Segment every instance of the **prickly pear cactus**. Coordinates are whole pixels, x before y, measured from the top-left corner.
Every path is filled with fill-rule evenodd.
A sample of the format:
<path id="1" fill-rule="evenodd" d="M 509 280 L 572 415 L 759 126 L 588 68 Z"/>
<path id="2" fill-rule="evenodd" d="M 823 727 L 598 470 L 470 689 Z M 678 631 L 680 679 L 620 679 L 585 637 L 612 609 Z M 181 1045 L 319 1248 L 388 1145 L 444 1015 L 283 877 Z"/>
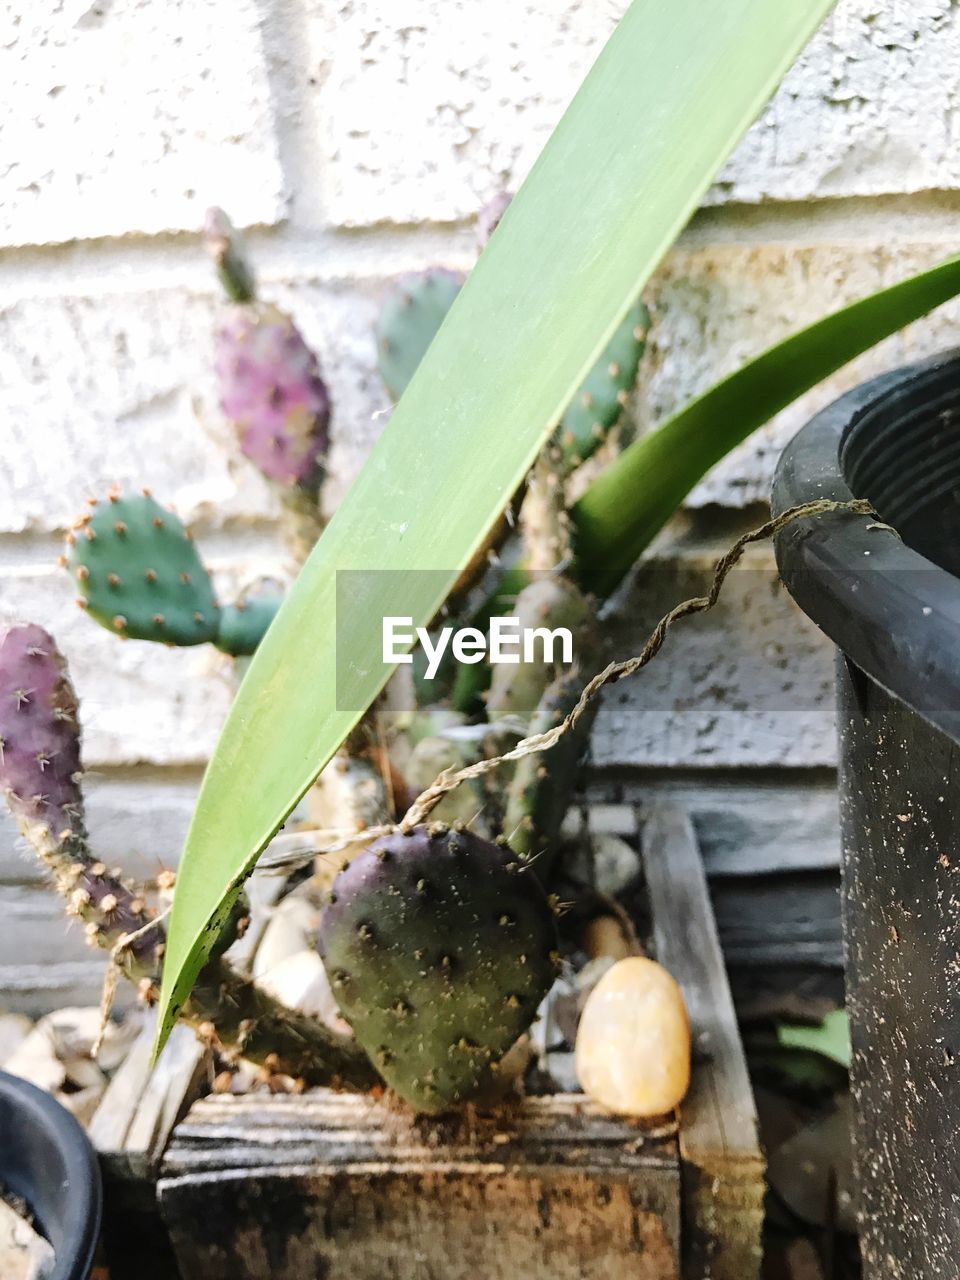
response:
<path id="1" fill-rule="evenodd" d="M 459 769 L 473 761 L 474 755 L 469 749 L 469 743 L 460 743 L 447 736 L 424 737 L 413 747 L 403 775 L 410 791 L 409 798 L 411 802 L 446 769 Z M 485 813 L 487 805 L 483 779 L 473 779 L 446 795 L 431 813 L 434 821 L 453 825 L 457 823 L 470 824 L 474 830 L 483 830 Z"/>
<path id="2" fill-rule="evenodd" d="M 572 794 L 581 757 L 585 749 L 595 714 L 594 703 L 578 721 L 576 726 L 548 751 L 524 757 L 517 762 L 508 784 L 503 828 L 512 849 L 523 858 L 536 858 L 537 873 L 546 880 L 556 851 L 561 828 Z M 560 724 L 575 707 L 586 683 L 586 677 L 578 668 L 565 673 L 547 687 L 529 723 L 529 734 L 545 733 Z"/>
<path id="3" fill-rule="evenodd" d="M 239 303 L 252 302 L 255 296 L 255 278 L 240 238 L 226 213 L 218 207 L 212 207 L 207 212 L 204 223 L 203 234 L 205 245 L 217 269 L 218 275 L 225 290 L 232 300 Z"/>
<path id="4" fill-rule="evenodd" d="M 83 834 L 83 812 L 80 788 L 80 742 L 76 700 L 67 675 L 65 663 L 50 635 L 42 627 L 33 624 L 11 627 L 0 634 L 0 782 L 14 815 L 25 829 L 45 825 L 54 840 L 65 831 Z"/>
<path id="5" fill-rule="evenodd" d="M 397 401 L 405 390 L 463 285 L 463 275 L 443 269 L 433 269 L 407 278 L 399 283 L 387 297 L 379 315 L 376 333 L 380 373 L 387 390 L 393 400 Z"/>
<path id="6" fill-rule="evenodd" d="M 228 311 L 216 338 L 216 367 L 223 411 L 233 423 L 243 452 L 268 479 L 287 489 L 301 489 L 315 497 L 329 446 L 330 398 L 316 357 L 307 345 L 293 321 L 276 307 L 256 300 L 255 278 L 240 238 L 223 210 L 215 207 L 207 211 L 203 239 L 228 296 L 237 304 Z"/>
<path id="7" fill-rule="evenodd" d="M 423 827 L 376 841 L 337 876 L 320 922 L 319 946 L 336 997 L 357 1038 L 390 1086 L 418 1110 L 434 1114 L 472 1097 L 496 1072 L 501 1058 L 530 1023 L 555 974 L 557 940 L 553 911 L 534 876 L 511 851 L 464 831 Z"/>
<path id="8" fill-rule="evenodd" d="M 0 634 L 0 786 L 22 832 L 56 880 L 67 901 L 67 912 L 84 921 L 94 945 L 112 946 L 121 935 L 135 933 L 150 919 L 142 900 L 108 874 L 104 865 L 91 857 L 87 849 L 81 789 L 80 731 L 77 716 L 77 703 L 64 660 L 52 637 L 40 626 L 29 624 L 11 627 Z M 152 937 L 133 942 L 126 963 L 133 970 L 153 960 L 158 938 Z"/>
<path id="9" fill-rule="evenodd" d="M 146 492 L 125 496 L 113 491 L 105 501 L 96 501 L 68 535 L 67 563 L 77 582 L 80 603 L 97 622 L 124 637 L 166 642 L 177 645 L 193 645 L 215 640 L 220 622 L 220 612 L 208 574 L 185 527 L 174 512 L 164 509 Z"/>
<path id="10" fill-rule="evenodd" d="M 216 362 L 223 411 L 235 426 L 242 451 L 267 478 L 283 486 L 314 490 L 319 485 L 329 444 L 330 398 L 315 355 L 307 346 L 293 321 L 276 307 L 258 302 L 231 308 L 217 335 Z"/>
<path id="11" fill-rule="evenodd" d="M 252 655 L 280 606 L 283 597 L 276 584 L 266 584 L 224 608 L 218 605 L 209 573 L 202 562 L 189 533 L 175 513 L 157 503 L 146 490 L 138 494 L 111 493 L 104 502 L 90 500 L 90 508 L 67 535 L 68 552 L 60 562 L 72 572 L 79 589 L 78 603 L 99 623 L 119 636 L 185 646 L 211 642 L 233 657 Z"/>
<path id="12" fill-rule="evenodd" d="M 569 469 L 575 467 L 590 457 L 605 440 L 619 419 L 628 396 L 636 382 L 640 361 L 644 353 L 650 321 L 649 311 L 639 299 L 629 309 L 598 360 L 567 408 L 559 425 L 557 439 Z"/>

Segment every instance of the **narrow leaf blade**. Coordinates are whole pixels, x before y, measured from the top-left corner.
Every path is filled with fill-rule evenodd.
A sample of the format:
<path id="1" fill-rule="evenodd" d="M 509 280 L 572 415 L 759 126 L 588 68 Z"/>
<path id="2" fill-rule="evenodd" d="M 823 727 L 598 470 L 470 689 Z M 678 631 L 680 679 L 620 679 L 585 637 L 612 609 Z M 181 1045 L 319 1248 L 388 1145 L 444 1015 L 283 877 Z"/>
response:
<path id="1" fill-rule="evenodd" d="M 960 256 L 852 304 L 772 347 L 634 443 L 594 481 L 572 511 L 579 575 L 599 595 L 609 594 L 707 471 L 745 438 L 812 387 L 875 344 L 960 293 Z"/>
<path id="2" fill-rule="evenodd" d="M 251 664 L 206 775 L 183 855 L 170 927 L 160 1006 L 158 1044 L 162 1044 L 213 942 L 209 921 L 220 914 L 262 849 L 384 682 L 379 656 L 381 617 L 394 612 L 425 625 L 517 486 L 549 430 L 736 143 L 833 2 L 827 0 L 724 0 L 710 5 L 710 21 L 704 24 L 703 0 L 634 0 L 506 214 L 409 386 L 364 470 L 315 550 Z M 349 616 L 335 621 L 337 570 L 374 568 L 402 571 L 380 576 L 402 584 L 352 601 Z M 362 693 L 352 708 L 338 708 L 334 656 L 338 642 L 351 657 Z"/>

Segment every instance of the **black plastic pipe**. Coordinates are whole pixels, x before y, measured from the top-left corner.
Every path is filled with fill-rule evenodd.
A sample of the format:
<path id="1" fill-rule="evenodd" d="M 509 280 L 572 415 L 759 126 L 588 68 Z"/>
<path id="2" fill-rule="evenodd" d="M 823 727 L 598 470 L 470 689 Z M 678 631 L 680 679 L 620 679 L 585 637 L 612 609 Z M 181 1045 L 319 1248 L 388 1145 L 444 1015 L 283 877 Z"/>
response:
<path id="1" fill-rule="evenodd" d="M 955 351 L 871 381 L 837 401 L 803 428 L 784 453 L 773 484 L 774 511 L 816 498 L 867 498 L 896 532 L 839 512 L 788 526 L 776 539 L 779 571 L 792 596 L 838 647 L 838 718 L 845 961 L 853 1050 L 854 1136 L 865 1280 L 921 1280 L 960 1275 L 960 748 L 960 352 Z"/>

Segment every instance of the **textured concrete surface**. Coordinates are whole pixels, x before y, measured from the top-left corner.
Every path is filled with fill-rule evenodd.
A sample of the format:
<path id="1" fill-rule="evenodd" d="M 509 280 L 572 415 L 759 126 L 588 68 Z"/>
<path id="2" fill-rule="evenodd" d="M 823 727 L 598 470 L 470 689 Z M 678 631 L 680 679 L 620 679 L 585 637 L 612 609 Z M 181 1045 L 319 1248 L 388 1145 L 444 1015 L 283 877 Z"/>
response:
<path id="1" fill-rule="evenodd" d="M 942 242 L 885 244 L 871 241 L 865 236 L 857 242 L 800 246 L 780 243 L 754 246 L 732 244 L 672 253 L 647 291 L 655 321 L 651 335 L 650 359 L 644 362 L 635 403 L 639 430 L 649 429 L 769 346 L 842 306 L 936 264 L 946 256 Z M 869 351 L 805 395 L 723 460 L 690 496 L 690 506 L 744 506 L 767 501 L 774 469 L 784 445 L 813 414 L 866 378 L 957 344 L 960 339 L 960 303 L 954 301 Z"/>
<path id="2" fill-rule="evenodd" d="M 322 80 L 321 104 L 329 169 L 328 199 L 332 214 L 345 225 L 454 219 L 474 213 L 502 184 L 519 184 L 625 7 L 626 0 L 539 0 L 529 3 L 414 0 L 399 5 L 393 0 L 316 0 L 312 8 L 312 58 Z M 715 203 L 855 196 L 956 188 L 960 179 L 956 142 L 956 68 L 960 52 L 960 26 L 951 0 L 844 1 L 801 59 L 726 168 L 708 200 Z"/>
<path id="3" fill-rule="evenodd" d="M 750 132 L 721 176 L 711 200 L 792 200 L 956 189 L 960 180 L 960 158 L 956 149 L 958 105 L 956 71 L 960 57 L 960 21 L 954 0 L 843 0 L 786 78 L 772 104 Z"/>
<path id="4" fill-rule="evenodd" d="M 231 204 L 237 219 L 245 223 L 275 221 L 283 209 L 283 177 L 279 162 L 268 77 L 258 30 L 259 12 L 255 0 L 150 0 L 65 0 L 55 6 L 12 1 L 0 13 L 0 80 L 4 85 L 0 122 L 4 167 L 0 197 L 0 245 L 32 245 L 84 238 L 194 229 L 206 205 L 215 200 Z"/>
<path id="5" fill-rule="evenodd" d="M 730 573 L 716 609 L 678 624 L 653 663 L 604 693 L 593 741 L 593 763 L 598 767 L 831 766 L 835 761 L 832 650 L 817 629 L 803 617 L 779 582 L 769 548 L 757 547 Z M 620 658 L 639 652 L 658 619 L 681 600 L 705 594 L 711 584 L 713 563 L 724 547 L 674 551 L 665 549 L 643 565 L 604 630 L 610 652 Z"/>
<path id="6" fill-rule="evenodd" d="M 398 274 L 436 263 L 468 268 L 474 257 L 472 217 L 492 193 L 519 183 L 625 5 L 625 0 L 258 0 L 66 0 L 54 7 L 10 0 L 0 19 L 0 375 L 0 622 L 33 617 L 59 634 L 81 691 L 94 837 L 107 856 L 139 875 L 177 855 L 199 775 L 231 698 L 232 674 L 217 655 L 115 641 L 81 617 L 56 558 L 62 531 L 90 491 L 144 482 L 188 520 L 223 585 L 284 565 L 276 502 L 235 449 L 216 403 L 209 369 L 212 333 L 220 304 L 195 233 L 206 205 L 217 201 L 250 230 L 264 295 L 290 310 L 320 354 L 335 402 L 328 506 L 335 506 L 385 425 L 387 404 L 376 373 L 372 328 L 380 296 Z M 769 343 L 843 303 L 954 252 L 960 203 L 956 71 L 960 55 L 960 10 L 949 0 L 843 0 L 735 154 L 648 292 L 657 325 L 632 412 L 643 431 Z M 815 819 L 784 861 L 833 839 L 827 807 L 833 748 L 828 648 L 784 599 L 762 552 L 711 618 L 690 627 L 646 675 L 609 697 L 599 719 L 593 755 L 603 774 L 677 782 L 697 813 L 716 813 L 705 778 L 748 766 L 793 800 L 812 766 L 819 778 Z M 955 342 L 960 311 L 951 305 L 833 377 L 723 462 L 691 496 L 697 517 L 667 542 L 627 598 L 611 633 L 620 657 L 635 650 L 653 616 L 701 584 L 714 552 L 765 497 L 779 448 L 806 416 L 863 375 Z M 29 963 L 0 936 L 0 982 L 37 1008 L 90 986 L 97 965 L 51 925 L 46 933 L 63 965 Z M 0 823 L 0 892 L 42 892 L 7 823 Z M 746 815 L 742 845 L 768 864 L 777 858 L 773 801 Z M 736 862 L 738 805 L 725 801 L 715 857 L 729 870 Z M 41 910 L 39 897 L 19 897 L 17 920 Z"/>

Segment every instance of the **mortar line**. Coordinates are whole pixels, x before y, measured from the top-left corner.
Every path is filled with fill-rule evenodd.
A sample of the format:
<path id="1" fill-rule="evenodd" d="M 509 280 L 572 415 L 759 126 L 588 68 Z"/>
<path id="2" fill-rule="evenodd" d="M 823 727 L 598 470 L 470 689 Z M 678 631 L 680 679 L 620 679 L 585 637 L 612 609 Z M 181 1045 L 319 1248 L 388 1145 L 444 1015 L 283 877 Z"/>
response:
<path id="1" fill-rule="evenodd" d="M 753 205 L 733 204 L 700 209 L 678 241 L 679 249 L 788 245 L 799 248 L 879 245 L 892 250 L 899 244 L 943 243 L 945 254 L 955 245 L 960 192 L 933 191 L 914 194 Z M 468 268 L 475 256 L 472 220 L 417 226 L 383 223 L 360 228 L 309 227 L 287 222 L 272 228 L 252 228 L 246 236 L 264 284 L 291 282 L 354 286 L 439 263 Z M 36 296 L 100 296 L 141 293 L 151 288 L 178 288 L 215 296 L 218 290 L 196 232 L 173 232 L 155 236 L 135 235 L 59 245 L 0 248 L 0 303 Z"/>

